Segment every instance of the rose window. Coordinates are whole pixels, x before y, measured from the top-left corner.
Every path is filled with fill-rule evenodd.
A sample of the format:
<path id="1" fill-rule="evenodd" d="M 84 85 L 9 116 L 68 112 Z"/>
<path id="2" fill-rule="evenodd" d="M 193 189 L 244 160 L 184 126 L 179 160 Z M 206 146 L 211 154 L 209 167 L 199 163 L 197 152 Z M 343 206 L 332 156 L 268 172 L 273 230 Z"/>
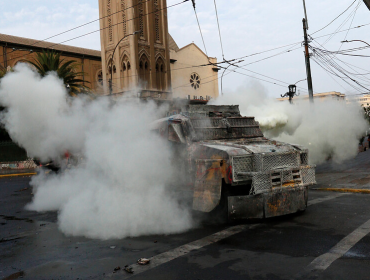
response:
<path id="1" fill-rule="evenodd" d="M 190 79 L 190 83 L 192 87 L 192 88 L 197 89 L 200 87 L 200 78 L 198 74 L 197 73 L 193 73 L 193 75 L 192 73 Z"/>

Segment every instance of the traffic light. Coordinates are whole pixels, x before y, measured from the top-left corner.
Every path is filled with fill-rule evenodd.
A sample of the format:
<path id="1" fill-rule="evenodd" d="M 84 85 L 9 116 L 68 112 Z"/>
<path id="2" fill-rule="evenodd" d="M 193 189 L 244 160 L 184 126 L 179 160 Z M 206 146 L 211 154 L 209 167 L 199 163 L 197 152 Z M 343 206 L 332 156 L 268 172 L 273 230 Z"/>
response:
<path id="1" fill-rule="evenodd" d="M 370 11 L 370 0 L 364 0 L 365 5 L 367 6 Z"/>

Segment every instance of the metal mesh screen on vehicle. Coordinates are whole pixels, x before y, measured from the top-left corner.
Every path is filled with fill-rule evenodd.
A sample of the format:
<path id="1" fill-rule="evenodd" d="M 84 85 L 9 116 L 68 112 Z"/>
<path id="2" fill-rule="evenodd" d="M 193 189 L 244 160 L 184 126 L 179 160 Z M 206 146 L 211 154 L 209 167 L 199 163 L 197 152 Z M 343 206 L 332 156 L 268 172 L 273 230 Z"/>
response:
<path id="1" fill-rule="evenodd" d="M 306 152 L 307 153 L 302 153 L 300 154 L 301 164 L 304 165 L 308 165 L 308 153 Z"/>
<path id="2" fill-rule="evenodd" d="M 209 140 L 226 139 L 243 138 L 262 137 L 263 135 L 259 128 L 232 128 L 231 132 L 229 133 L 226 129 L 220 128 L 222 129 L 216 128 L 203 128 L 201 129 L 195 129 L 198 141 L 199 140 Z"/>
<path id="3" fill-rule="evenodd" d="M 239 172 L 252 172 L 253 170 L 253 159 L 251 155 L 249 156 L 242 156 L 234 157 L 232 158 L 233 176 L 233 181 L 238 182 L 236 181 L 241 181 L 246 180 L 246 175 L 238 175 Z"/>
<path id="4" fill-rule="evenodd" d="M 316 183 L 315 178 L 315 171 L 314 167 L 309 167 L 305 168 L 284 170 L 276 170 L 268 172 L 260 173 L 256 173 L 252 175 L 252 186 L 250 194 L 257 194 L 270 191 L 273 188 L 284 187 L 284 184 L 291 183 L 295 186 L 303 186 L 311 185 Z"/>
<path id="5" fill-rule="evenodd" d="M 303 182 L 305 185 L 308 184 L 316 184 L 315 175 L 315 168 L 313 167 L 309 167 L 307 168 L 302 168 L 301 170 L 301 174 Z"/>
<path id="6" fill-rule="evenodd" d="M 251 194 L 257 194 L 267 192 L 271 190 L 271 177 L 269 173 L 257 173 L 259 174 L 254 174 L 252 177 L 252 187 L 250 193 Z"/>
<path id="7" fill-rule="evenodd" d="M 291 170 L 286 170 L 282 171 L 282 182 L 285 183 L 291 181 L 293 181 L 293 175 Z"/>
<path id="8" fill-rule="evenodd" d="M 192 121 L 194 128 L 216 128 L 218 127 L 223 128 L 224 126 L 223 120 L 225 120 L 225 118 L 192 118 L 191 122 Z M 235 127 L 258 126 L 258 124 L 254 119 L 253 117 L 239 117 L 241 118 L 239 118 L 231 117 L 226 119 L 229 123 L 231 127 Z"/>
<path id="9" fill-rule="evenodd" d="M 299 167 L 300 165 L 300 160 L 299 155 L 297 152 L 293 151 L 292 152 L 282 153 L 255 154 L 255 166 L 258 171 L 266 171 L 279 168 L 295 167 Z"/>

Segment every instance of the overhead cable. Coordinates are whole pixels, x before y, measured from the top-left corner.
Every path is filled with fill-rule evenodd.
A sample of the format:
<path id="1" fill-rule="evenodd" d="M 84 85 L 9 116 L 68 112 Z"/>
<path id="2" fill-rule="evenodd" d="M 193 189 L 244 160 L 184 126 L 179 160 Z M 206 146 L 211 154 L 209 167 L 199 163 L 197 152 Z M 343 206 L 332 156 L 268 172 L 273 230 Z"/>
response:
<path id="1" fill-rule="evenodd" d="M 204 39 L 201 29 L 199 21 L 196 10 L 195 4 L 195 0 L 192 0 L 194 12 L 195 14 L 198 26 L 202 40 L 205 51 L 205 52 L 208 58 L 208 55 Z"/>
<path id="2" fill-rule="evenodd" d="M 220 42 L 222 52 L 222 56 L 224 60 L 225 60 L 223 47 L 221 35 L 219 20 L 218 15 L 216 3 L 216 0 L 214 0 L 214 4 L 215 8 L 216 16 L 218 27 Z"/>
<path id="3" fill-rule="evenodd" d="M 351 27 L 352 27 L 353 22 L 356 15 L 358 9 L 362 3 L 363 2 L 359 2 L 359 3 L 356 8 L 353 16 L 349 27 L 345 36 L 344 40 L 341 41 L 345 41 L 346 40 Z M 342 48 L 343 44 L 343 42 L 342 42 L 338 50 L 340 50 Z"/>
<path id="4" fill-rule="evenodd" d="M 123 12 L 131 8 L 133 8 L 141 3 L 139 3 L 134 5 L 118 11 L 106 16 L 104 16 L 89 22 L 83 24 L 72 28 L 54 35 L 53 35 L 42 40 L 39 40 L 28 46 L 33 46 L 37 44 L 45 41 L 50 39 L 64 34 L 69 32 L 80 28 L 88 25 L 95 22 L 111 16 L 118 13 Z M 150 1 L 152 0 L 145 0 L 143 3 Z M 15 51 L 17 50 L 10 51 L 12 52 L 7 53 L 7 55 Z M 0 55 L 0 57 L 4 56 L 5 55 Z"/>
<path id="5" fill-rule="evenodd" d="M 329 23 L 327 25 L 311 34 L 311 35 L 315 34 L 329 26 L 331 24 L 342 15 L 358 0 L 356 0 L 352 2 L 348 8 L 347 8 L 339 15 Z"/>
<path id="6" fill-rule="evenodd" d="M 53 47 L 82 37 L 93 34 L 94 33 L 99 32 L 105 29 L 118 25 L 123 23 L 123 21 L 121 22 L 119 22 L 110 26 L 104 27 L 94 31 L 86 33 L 76 37 L 57 43 L 52 43 L 47 47 L 42 47 L 42 49 L 51 49 L 51 47 Z M 189 1 L 190 0 L 184 0 L 182 1 L 177 3 L 160 9 L 146 14 L 140 15 L 142 16 L 149 15 L 157 12 L 163 10 L 174 7 Z M 23 55 L 6 60 L 7 61 L 9 61 L 26 56 L 30 54 L 30 53 Z M 134 20 L 135 19 L 137 19 L 141 16 L 137 16 L 139 17 L 129 19 L 124 22 L 126 22 Z"/>

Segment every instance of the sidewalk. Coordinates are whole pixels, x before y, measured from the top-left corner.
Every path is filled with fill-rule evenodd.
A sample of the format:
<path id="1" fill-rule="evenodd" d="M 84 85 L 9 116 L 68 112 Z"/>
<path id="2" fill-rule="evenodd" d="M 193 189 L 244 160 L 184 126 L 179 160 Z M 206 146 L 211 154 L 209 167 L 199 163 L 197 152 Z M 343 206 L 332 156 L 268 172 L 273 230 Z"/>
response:
<path id="1" fill-rule="evenodd" d="M 358 154 L 355 158 L 347 161 L 341 164 L 333 164 L 332 162 L 328 162 L 321 165 L 317 166 L 316 171 L 316 178 L 317 184 L 309 188 L 312 189 L 317 189 L 335 191 L 344 191 L 357 192 L 370 193 L 370 150 L 365 151 Z"/>
<path id="2" fill-rule="evenodd" d="M 10 175 L 16 175 L 20 176 L 25 175 L 35 175 L 36 173 L 36 169 L 12 169 L 8 170 L 0 170 L 0 178 L 2 177 L 6 177 Z"/>
<path id="3" fill-rule="evenodd" d="M 18 175 L 25 174 L 35 174 L 36 166 L 33 160 L 25 160 L 27 161 L 9 162 L 4 162 L 0 163 L 0 177 L 3 177 L 7 175 L 13 175 L 20 174 Z"/>

